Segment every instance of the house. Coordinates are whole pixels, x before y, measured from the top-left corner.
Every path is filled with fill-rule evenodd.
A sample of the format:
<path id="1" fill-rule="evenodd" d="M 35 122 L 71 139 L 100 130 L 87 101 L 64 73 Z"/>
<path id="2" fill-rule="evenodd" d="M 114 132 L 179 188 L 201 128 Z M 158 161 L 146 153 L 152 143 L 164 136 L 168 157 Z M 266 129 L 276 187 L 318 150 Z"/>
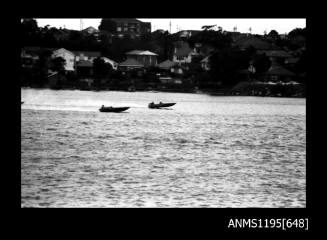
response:
<path id="1" fill-rule="evenodd" d="M 144 66 L 143 64 L 132 58 L 130 58 L 128 59 L 123 62 L 119 63 L 119 69 L 126 70 L 130 70 L 139 68 L 143 68 Z"/>
<path id="2" fill-rule="evenodd" d="M 75 55 L 75 60 L 76 62 L 83 61 L 90 61 L 92 62 L 95 58 L 100 57 L 101 57 L 101 53 L 100 52 L 90 51 L 72 51 Z"/>
<path id="3" fill-rule="evenodd" d="M 271 81 L 275 82 L 280 81 L 291 81 L 294 76 L 295 78 L 295 74 L 292 72 L 279 65 L 275 62 L 273 62 L 272 65 L 269 70 L 265 73 L 264 74 L 264 79 L 267 81 Z"/>
<path id="4" fill-rule="evenodd" d="M 179 42 L 175 42 L 175 45 L 173 57 L 173 62 L 180 64 L 184 64 L 191 63 L 192 61 L 192 57 L 195 56 L 199 55 L 199 53 L 195 50 L 197 49 L 191 49 L 188 43 L 184 41 L 177 41 Z"/>
<path id="5" fill-rule="evenodd" d="M 171 68 L 173 68 L 176 64 L 176 63 L 170 60 L 166 60 L 157 65 L 158 67 L 159 68 L 163 70 L 171 70 Z"/>
<path id="6" fill-rule="evenodd" d="M 54 51 L 53 50 L 52 58 L 60 57 L 64 59 L 66 61 L 65 64 L 64 69 L 65 67 L 65 71 L 74 71 L 75 69 L 75 55 L 74 53 L 63 48 L 61 48 Z"/>
<path id="7" fill-rule="evenodd" d="M 157 58 L 158 54 L 148 51 L 138 50 L 134 50 L 126 53 L 127 59 L 133 59 L 137 61 L 137 62 L 141 64 L 145 67 L 149 67 L 156 66 L 157 64 Z"/>
<path id="8" fill-rule="evenodd" d="M 109 63 L 112 67 L 112 69 L 117 70 L 118 68 L 118 63 L 106 57 L 102 57 L 103 60 L 107 63 Z"/>

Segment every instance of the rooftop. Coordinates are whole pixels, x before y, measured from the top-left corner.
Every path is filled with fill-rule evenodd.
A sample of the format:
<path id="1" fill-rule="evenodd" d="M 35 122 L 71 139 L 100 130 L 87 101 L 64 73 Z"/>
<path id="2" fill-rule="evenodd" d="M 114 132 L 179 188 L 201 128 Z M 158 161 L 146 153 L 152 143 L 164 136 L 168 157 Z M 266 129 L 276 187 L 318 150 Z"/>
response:
<path id="1" fill-rule="evenodd" d="M 279 48 L 273 45 L 266 41 L 260 39 L 260 38 L 253 36 L 249 36 L 251 37 L 243 37 L 235 42 L 235 45 L 239 46 L 241 48 L 248 48 L 252 46 L 253 47 L 258 50 L 278 50 Z"/>
<path id="2" fill-rule="evenodd" d="M 158 54 L 152 52 L 145 50 L 147 51 L 141 50 L 132 50 L 134 51 L 127 52 L 126 55 L 142 55 L 153 56 L 157 56 Z"/>
<path id="3" fill-rule="evenodd" d="M 292 72 L 286 69 L 279 65 L 275 64 L 266 72 L 267 75 L 271 75 L 288 76 L 293 76 L 296 75 Z"/>
<path id="4" fill-rule="evenodd" d="M 159 64 L 158 65 L 159 68 L 164 69 L 168 69 L 176 65 L 176 63 L 170 60 L 166 60 L 164 61 Z"/>

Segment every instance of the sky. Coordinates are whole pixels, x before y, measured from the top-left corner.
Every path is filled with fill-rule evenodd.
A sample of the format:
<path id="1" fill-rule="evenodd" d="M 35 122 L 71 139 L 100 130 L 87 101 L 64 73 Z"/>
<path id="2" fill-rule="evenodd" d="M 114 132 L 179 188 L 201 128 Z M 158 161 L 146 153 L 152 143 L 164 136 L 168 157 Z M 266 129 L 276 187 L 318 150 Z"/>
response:
<path id="1" fill-rule="evenodd" d="M 171 32 L 174 33 L 181 30 L 201 30 L 201 27 L 205 25 L 216 25 L 221 27 L 227 31 L 233 31 L 234 27 L 237 27 L 237 32 L 249 33 L 251 27 L 251 34 L 263 34 L 265 30 L 268 34 L 271 30 L 275 30 L 281 34 L 288 33 L 295 28 L 302 28 L 306 27 L 306 19 L 290 19 L 292 18 L 282 19 L 278 18 L 274 19 L 248 19 L 250 18 L 242 19 L 223 19 L 203 18 L 183 19 L 179 18 L 167 19 L 153 19 L 137 18 L 140 20 L 146 22 L 151 22 L 153 32 L 158 29 L 170 30 L 170 22 L 171 24 Z M 80 30 L 81 26 L 80 19 L 69 18 L 71 19 L 36 19 L 39 27 L 43 27 L 47 25 L 51 27 L 72 29 L 75 30 Z M 97 18 L 91 19 L 85 18 L 82 19 L 83 29 L 92 26 L 97 29 L 102 18 L 95 19 Z"/>

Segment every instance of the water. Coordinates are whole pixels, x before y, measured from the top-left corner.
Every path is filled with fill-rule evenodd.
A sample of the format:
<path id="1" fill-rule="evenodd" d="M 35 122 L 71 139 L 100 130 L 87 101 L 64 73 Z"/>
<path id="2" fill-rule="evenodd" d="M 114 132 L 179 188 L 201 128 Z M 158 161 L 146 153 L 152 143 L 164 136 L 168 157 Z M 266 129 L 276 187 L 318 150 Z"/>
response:
<path id="1" fill-rule="evenodd" d="M 113 92 L 63 91 L 22 89 L 21 124 L 21 207 L 220 207 L 306 207 L 306 134 L 305 99 L 246 97 L 219 97 L 197 94 L 134 92 Z M 101 113 L 97 110 L 101 105 L 110 106 L 132 106 L 129 110 L 123 113 Z M 178 102 L 168 110 L 147 109 L 147 104 L 152 101 Z"/>

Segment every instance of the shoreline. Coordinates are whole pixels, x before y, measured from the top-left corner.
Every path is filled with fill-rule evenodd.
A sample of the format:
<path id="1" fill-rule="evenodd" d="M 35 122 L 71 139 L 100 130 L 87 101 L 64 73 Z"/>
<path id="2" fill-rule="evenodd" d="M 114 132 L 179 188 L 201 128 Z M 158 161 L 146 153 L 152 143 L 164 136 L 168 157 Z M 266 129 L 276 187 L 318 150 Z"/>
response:
<path id="1" fill-rule="evenodd" d="M 194 90 L 196 91 L 181 89 L 155 89 L 149 90 L 145 89 L 143 90 L 137 89 L 139 90 L 132 91 L 121 89 L 95 89 L 97 88 L 84 89 L 68 87 L 64 87 L 59 89 L 56 89 L 48 87 L 21 87 L 21 89 L 49 90 L 60 91 L 69 90 L 74 91 L 72 90 L 82 91 L 103 92 L 107 91 L 128 92 L 141 92 L 164 93 L 181 93 L 198 94 L 202 94 L 219 97 L 219 96 L 224 97 L 241 97 L 239 96 L 248 97 L 264 97 L 287 98 L 306 98 L 306 96 L 301 94 L 291 95 L 273 94 L 269 94 L 263 95 L 263 94 L 259 92 L 255 92 L 250 94 L 246 94 L 245 92 L 232 92 L 233 88 L 230 88 L 219 91 L 207 90 Z"/>

